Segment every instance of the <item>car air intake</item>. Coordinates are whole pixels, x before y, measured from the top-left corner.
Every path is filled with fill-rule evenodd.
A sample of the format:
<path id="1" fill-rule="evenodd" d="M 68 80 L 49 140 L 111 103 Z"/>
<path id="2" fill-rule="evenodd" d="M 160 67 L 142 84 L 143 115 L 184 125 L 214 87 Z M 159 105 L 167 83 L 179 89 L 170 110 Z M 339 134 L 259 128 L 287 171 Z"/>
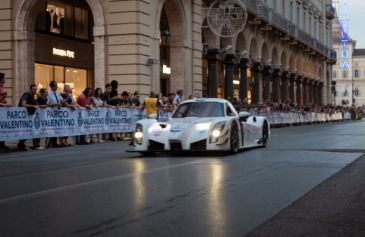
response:
<path id="1" fill-rule="evenodd" d="M 164 149 L 164 144 L 162 143 L 151 140 L 149 140 L 149 143 L 148 150 L 153 151 L 163 151 Z"/>
<path id="2" fill-rule="evenodd" d="M 206 149 L 207 139 L 203 139 L 205 140 L 202 140 L 195 142 L 191 144 L 190 149 L 192 151 L 205 151 Z"/>
<path id="3" fill-rule="evenodd" d="M 159 124 L 162 129 L 163 127 L 163 129 L 167 127 L 167 124 Z"/>
<path id="4" fill-rule="evenodd" d="M 170 147 L 171 151 L 181 151 L 182 149 L 181 141 L 177 140 L 170 140 Z"/>

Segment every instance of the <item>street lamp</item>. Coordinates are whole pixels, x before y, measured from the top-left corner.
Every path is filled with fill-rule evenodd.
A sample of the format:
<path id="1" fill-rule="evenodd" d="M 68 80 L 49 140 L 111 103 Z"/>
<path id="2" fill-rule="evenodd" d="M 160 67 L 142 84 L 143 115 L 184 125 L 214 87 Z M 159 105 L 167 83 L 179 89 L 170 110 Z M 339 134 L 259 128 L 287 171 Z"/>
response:
<path id="1" fill-rule="evenodd" d="M 161 47 L 165 48 L 169 46 L 169 40 L 170 34 L 168 30 L 167 29 L 163 29 L 161 32 Z"/>

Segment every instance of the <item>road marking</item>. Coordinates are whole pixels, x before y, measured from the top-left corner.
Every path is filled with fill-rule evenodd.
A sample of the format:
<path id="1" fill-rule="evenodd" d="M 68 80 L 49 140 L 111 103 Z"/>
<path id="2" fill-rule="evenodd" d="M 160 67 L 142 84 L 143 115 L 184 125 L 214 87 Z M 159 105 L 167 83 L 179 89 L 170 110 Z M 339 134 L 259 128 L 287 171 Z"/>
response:
<path id="1" fill-rule="evenodd" d="M 158 171 L 170 169 L 177 168 L 190 165 L 194 165 L 199 164 L 204 162 L 202 161 L 194 161 L 190 162 L 187 162 L 179 164 L 166 166 L 162 167 L 156 168 L 142 172 L 137 173 L 133 173 L 122 175 L 104 178 L 96 180 L 89 181 L 83 182 L 77 184 L 69 185 L 64 186 L 46 190 L 20 195 L 8 198 L 2 199 L 0 199 L 0 204 L 1 204 L 12 201 L 16 201 L 24 199 L 31 198 L 35 197 L 54 192 L 63 191 L 69 189 L 79 188 L 79 187 L 92 185 L 99 184 L 106 182 L 114 181 L 116 180 L 130 178 L 138 175 L 142 175 Z"/>

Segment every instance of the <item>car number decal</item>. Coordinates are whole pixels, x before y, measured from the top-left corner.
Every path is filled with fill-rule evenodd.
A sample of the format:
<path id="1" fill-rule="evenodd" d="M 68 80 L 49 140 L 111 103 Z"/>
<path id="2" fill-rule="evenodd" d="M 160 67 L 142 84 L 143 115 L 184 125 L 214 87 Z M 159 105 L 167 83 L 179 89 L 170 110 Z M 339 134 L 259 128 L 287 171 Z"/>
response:
<path id="1" fill-rule="evenodd" d="M 155 136 L 160 136 L 161 135 L 161 131 L 156 131 L 152 134 Z"/>
<path id="2" fill-rule="evenodd" d="M 171 126 L 171 130 L 169 131 L 174 132 L 180 132 L 187 128 L 190 124 L 174 124 Z"/>

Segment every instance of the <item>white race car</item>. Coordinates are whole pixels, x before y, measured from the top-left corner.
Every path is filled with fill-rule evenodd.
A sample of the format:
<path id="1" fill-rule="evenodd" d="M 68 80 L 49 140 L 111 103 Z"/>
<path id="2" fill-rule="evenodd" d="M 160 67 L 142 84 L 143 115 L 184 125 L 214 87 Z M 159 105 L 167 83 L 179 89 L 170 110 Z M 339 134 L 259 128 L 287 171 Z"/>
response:
<path id="1" fill-rule="evenodd" d="M 265 147 L 270 137 L 270 125 L 266 117 L 260 116 L 252 116 L 247 112 L 238 113 L 232 104 L 228 101 L 223 99 L 209 98 L 205 99 L 198 99 L 186 100 L 179 105 L 168 122 L 159 122 L 155 119 L 144 119 L 137 122 L 135 127 L 134 138 L 135 151 L 137 151 L 144 155 L 153 155 L 158 152 L 197 151 L 219 151 L 235 153 L 241 149 L 259 146 Z"/>

